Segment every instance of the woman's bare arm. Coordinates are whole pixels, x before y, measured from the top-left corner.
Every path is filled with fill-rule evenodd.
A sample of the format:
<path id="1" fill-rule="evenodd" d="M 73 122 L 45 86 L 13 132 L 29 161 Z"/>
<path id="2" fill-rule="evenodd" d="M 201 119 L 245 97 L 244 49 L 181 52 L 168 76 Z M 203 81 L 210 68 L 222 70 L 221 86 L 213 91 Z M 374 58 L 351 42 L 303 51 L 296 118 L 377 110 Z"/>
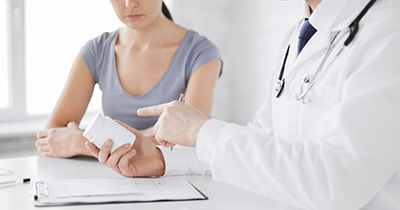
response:
<path id="1" fill-rule="evenodd" d="M 38 140 L 36 142 L 37 152 L 41 155 L 64 158 L 79 155 L 85 155 L 92 156 L 85 146 L 86 139 L 82 136 L 83 132 L 78 126 L 86 110 L 92 95 L 95 83 L 94 79 L 82 56 L 79 54 L 73 64 L 68 80 L 48 121 L 45 129 L 37 133 Z"/>

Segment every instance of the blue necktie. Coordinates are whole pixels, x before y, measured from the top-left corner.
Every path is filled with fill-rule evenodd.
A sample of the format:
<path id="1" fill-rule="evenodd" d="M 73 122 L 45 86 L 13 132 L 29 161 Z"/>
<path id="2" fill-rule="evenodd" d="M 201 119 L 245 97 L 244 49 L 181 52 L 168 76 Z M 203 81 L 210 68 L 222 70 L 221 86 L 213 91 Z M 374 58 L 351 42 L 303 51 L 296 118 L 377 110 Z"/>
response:
<path id="1" fill-rule="evenodd" d="M 306 19 L 302 27 L 299 35 L 298 48 L 298 54 L 300 54 L 300 53 L 309 40 L 315 33 L 317 31 L 310 23 L 308 19 Z"/>

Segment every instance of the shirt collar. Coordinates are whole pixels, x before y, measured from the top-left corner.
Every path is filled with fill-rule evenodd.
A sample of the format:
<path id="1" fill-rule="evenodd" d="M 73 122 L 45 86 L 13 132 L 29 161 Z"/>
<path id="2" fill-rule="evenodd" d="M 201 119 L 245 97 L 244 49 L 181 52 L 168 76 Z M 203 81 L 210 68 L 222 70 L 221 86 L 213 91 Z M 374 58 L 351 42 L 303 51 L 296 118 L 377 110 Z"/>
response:
<path id="1" fill-rule="evenodd" d="M 301 14 L 300 19 L 302 20 L 310 18 L 311 13 L 310 12 L 310 8 L 306 2 L 304 2 L 303 7 L 301 11 Z"/>
<path id="2" fill-rule="evenodd" d="M 296 25 L 299 30 L 300 29 L 301 28 L 303 24 L 305 19 L 309 19 L 311 15 L 309 6 L 308 5 L 305 1 L 303 4 L 303 7 L 301 11 L 300 16 L 298 20 L 297 25 Z M 298 33 L 299 31 L 298 29 Z"/>
<path id="3" fill-rule="evenodd" d="M 310 23 L 316 28 L 318 32 L 327 35 L 333 31 L 338 31 L 343 29 L 349 25 L 355 18 L 362 9 L 370 0 L 322 0 L 315 11 L 310 15 L 309 8 L 306 2 L 302 13 L 302 18 L 309 18 Z"/>

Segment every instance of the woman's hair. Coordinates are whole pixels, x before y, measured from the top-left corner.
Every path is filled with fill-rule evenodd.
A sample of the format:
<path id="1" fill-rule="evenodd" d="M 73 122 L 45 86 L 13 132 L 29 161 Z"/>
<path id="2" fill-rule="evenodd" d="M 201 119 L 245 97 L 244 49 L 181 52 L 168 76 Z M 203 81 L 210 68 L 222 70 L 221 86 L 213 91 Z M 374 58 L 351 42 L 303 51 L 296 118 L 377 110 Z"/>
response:
<path id="1" fill-rule="evenodd" d="M 163 0 L 162 5 L 162 11 L 165 16 L 170 20 L 173 21 L 173 19 L 167 7 L 164 2 Z"/>

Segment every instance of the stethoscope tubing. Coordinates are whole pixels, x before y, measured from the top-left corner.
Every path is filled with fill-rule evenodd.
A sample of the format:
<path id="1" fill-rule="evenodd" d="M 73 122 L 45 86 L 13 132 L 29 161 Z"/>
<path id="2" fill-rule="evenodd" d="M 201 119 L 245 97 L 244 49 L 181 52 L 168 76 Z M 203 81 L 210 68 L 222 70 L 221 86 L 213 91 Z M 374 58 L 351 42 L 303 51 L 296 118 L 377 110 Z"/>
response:
<path id="1" fill-rule="evenodd" d="M 334 37 L 330 44 L 330 45 L 321 63 L 315 72 L 310 80 L 310 83 L 308 87 L 300 95 L 296 96 L 295 97 L 296 100 L 300 100 L 304 98 L 305 96 L 318 81 L 322 78 L 325 71 L 322 72 L 320 76 L 316 79 L 315 79 L 317 74 L 321 71 L 330 55 L 334 48 L 337 46 L 338 42 L 334 43 L 337 37 L 341 32 L 339 31 Z M 343 47 L 342 48 L 343 50 Z"/>
<path id="2" fill-rule="evenodd" d="M 317 74 L 322 70 L 326 62 L 330 55 L 333 50 L 344 36 L 344 34 L 350 33 L 348 37 L 343 43 L 343 45 L 340 51 L 345 47 L 346 47 L 353 41 L 355 37 L 358 33 L 359 27 L 359 23 L 364 16 L 375 3 L 378 0 L 371 0 L 364 8 L 356 18 L 349 26 L 348 28 L 338 40 L 335 44 L 335 42 L 338 36 L 342 31 L 337 32 L 337 33 L 332 40 L 328 49 L 321 63 L 315 72 L 310 80 L 310 84 L 305 91 L 301 91 L 300 95 L 295 96 L 295 99 L 298 100 L 304 99 L 305 96 L 311 89 L 322 77 L 326 71 L 322 72 L 319 77 L 315 79 Z M 280 71 L 278 80 L 277 84 L 281 87 L 276 89 L 278 93 L 276 98 L 279 98 L 283 90 L 285 81 L 283 77 L 284 72 L 289 49 L 290 49 L 290 45 L 289 45 Z"/>

